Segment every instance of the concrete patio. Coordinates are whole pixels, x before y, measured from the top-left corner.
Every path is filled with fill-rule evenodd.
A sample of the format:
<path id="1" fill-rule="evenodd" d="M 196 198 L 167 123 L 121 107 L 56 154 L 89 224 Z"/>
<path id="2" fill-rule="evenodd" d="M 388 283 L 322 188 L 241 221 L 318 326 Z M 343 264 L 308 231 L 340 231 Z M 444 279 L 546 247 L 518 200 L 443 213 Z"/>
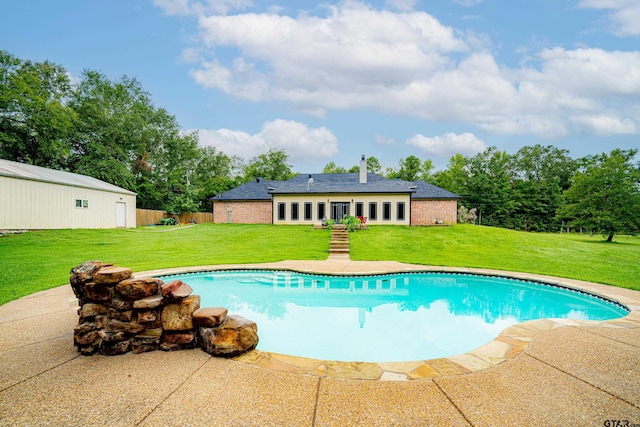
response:
<path id="1" fill-rule="evenodd" d="M 266 369 L 255 362 L 264 358 L 251 355 L 237 360 L 217 359 L 198 349 L 113 356 L 80 356 L 73 345 L 73 329 L 77 322 L 77 303 L 69 285 L 40 292 L 0 306 L 0 426 L 218 426 L 272 425 L 277 426 L 411 426 L 440 425 L 444 426 L 551 425 L 603 426 L 606 420 L 628 420 L 629 425 L 640 424 L 640 292 L 570 280 L 514 273 L 515 277 L 545 280 L 586 290 L 618 300 L 633 310 L 627 317 L 604 322 L 541 321 L 532 325 L 519 324 L 531 336 L 523 347 L 498 361 L 484 350 L 449 359 L 459 367 L 457 372 L 438 371 L 424 377 L 391 375 L 387 379 L 407 379 L 402 381 L 351 379 L 339 372 L 298 373 L 296 362 L 283 357 Z M 378 273 L 408 270 L 461 271 L 505 276 L 505 272 L 405 265 L 393 262 L 354 262 L 344 258 L 324 261 L 288 261 L 252 267 L 287 268 L 302 271 L 345 273 Z M 171 272 L 175 270 L 136 273 L 136 277 Z M 179 271 L 232 267 L 208 266 Z M 403 370 L 387 366 L 390 373 Z"/>

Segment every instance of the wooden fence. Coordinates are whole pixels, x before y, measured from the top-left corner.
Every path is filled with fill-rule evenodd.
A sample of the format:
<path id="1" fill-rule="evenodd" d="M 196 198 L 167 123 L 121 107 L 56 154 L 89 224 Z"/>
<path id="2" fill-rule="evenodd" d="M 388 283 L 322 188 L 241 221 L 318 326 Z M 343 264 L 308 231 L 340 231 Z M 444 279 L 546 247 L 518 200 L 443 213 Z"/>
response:
<path id="1" fill-rule="evenodd" d="M 152 224 L 158 224 L 162 218 L 170 217 L 165 211 L 158 210 L 136 209 L 136 222 L 137 226 L 144 226 Z M 192 222 L 199 223 L 209 223 L 213 222 L 213 216 L 211 212 L 195 212 L 193 213 L 185 213 L 178 215 L 170 215 L 178 220 L 179 223 L 188 223 Z"/>

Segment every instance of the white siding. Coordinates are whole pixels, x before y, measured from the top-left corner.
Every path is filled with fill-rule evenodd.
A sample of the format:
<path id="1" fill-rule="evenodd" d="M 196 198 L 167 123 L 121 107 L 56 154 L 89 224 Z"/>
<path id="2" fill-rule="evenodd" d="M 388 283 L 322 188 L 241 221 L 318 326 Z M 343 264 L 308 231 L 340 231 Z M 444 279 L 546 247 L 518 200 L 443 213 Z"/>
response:
<path id="1" fill-rule="evenodd" d="M 411 200 L 409 194 L 377 194 L 357 193 L 359 194 L 315 194 L 273 195 L 273 224 L 316 224 L 321 222 L 317 220 L 317 202 L 324 202 L 326 205 L 326 216 L 330 218 L 330 210 L 331 202 L 346 202 L 350 204 L 350 215 L 355 216 L 355 204 L 359 202 L 364 203 L 364 217 L 369 217 L 369 202 L 377 202 L 377 220 L 366 219 L 368 224 L 396 225 L 410 225 Z M 304 202 L 313 202 L 312 221 L 304 221 Z M 299 219 L 295 221 L 291 221 L 291 203 L 299 202 Z M 388 220 L 384 220 L 382 215 L 384 202 L 391 202 L 391 218 Z M 405 216 L 404 220 L 397 220 L 397 202 L 404 202 L 405 210 Z M 286 207 L 286 220 L 278 220 L 278 203 L 285 203 Z"/>
<path id="2" fill-rule="evenodd" d="M 116 228 L 116 202 L 126 203 L 126 227 L 136 227 L 136 199 L 135 195 L 124 194 L 31 180 L 0 176 L 0 229 L 51 229 L 74 228 Z M 75 199 L 88 200 L 88 208 L 76 208 Z"/>

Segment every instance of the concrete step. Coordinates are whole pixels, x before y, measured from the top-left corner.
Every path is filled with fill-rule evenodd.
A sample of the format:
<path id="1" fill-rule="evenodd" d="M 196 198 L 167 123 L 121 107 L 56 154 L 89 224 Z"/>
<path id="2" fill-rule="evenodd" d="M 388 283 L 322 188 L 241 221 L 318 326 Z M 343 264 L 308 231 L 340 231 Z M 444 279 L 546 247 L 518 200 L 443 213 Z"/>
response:
<path id="1" fill-rule="evenodd" d="M 333 233 L 331 234 L 332 238 L 338 237 L 348 239 L 349 237 L 348 233 L 346 232 L 344 233 Z"/>
<path id="2" fill-rule="evenodd" d="M 330 249 L 329 253 L 332 254 L 349 254 L 350 252 L 348 248 L 344 249 Z"/>
<path id="3" fill-rule="evenodd" d="M 337 242 L 331 242 L 330 245 L 330 249 L 349 249 L 350 247 L 348 241 L 347 243 Z"/>
<path id="4" fill-rule="evenodd" d="M 349 233 L 344 224 L 335 224 L 331 232 L 330 248 L 329 251 L 330 256 L 334 256 L 349 257 L 350 250 L 349 237 Z"/>

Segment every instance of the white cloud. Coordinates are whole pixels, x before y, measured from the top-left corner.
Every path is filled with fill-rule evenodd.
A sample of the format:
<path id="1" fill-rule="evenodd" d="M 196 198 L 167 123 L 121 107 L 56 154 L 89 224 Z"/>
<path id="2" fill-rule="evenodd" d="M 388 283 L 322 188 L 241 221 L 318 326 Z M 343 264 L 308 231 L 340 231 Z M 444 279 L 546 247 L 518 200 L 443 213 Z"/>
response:
<path id="1" fill-rule="evenodd" d="M 245 13 L 228 16 L 202 15 L 199 20 L 199 45 L 184 55 L 198 62 L 190 74 L 198 84 L 224 93 L 236 98 L 255 102 L 276 101 L 289 103 L 298 111 L 320 117 L 333 110 L 372 110 L 430 120 L 471 124 L 491 133 L 507 135 L 533 135 L 545 138 L 558 138 L 574 132 L 587 132 L 610 135 L 640 132 L 640 115 L 636 107 L 640 93 L 640 51 L 620 52 L 586 48 L 569 50 L 564 48 L 545 49 L 529 58 L 525 65 L 510 67 L 499 63 L 491 52 L 489 42 L 480 35 L 459 32 L 442 24 L 432 16 L 423 12 L 396 12 L 376 9 L 364 3 L 352 0 L 325 7 L 323 15 L 302 14 L 294 17 L 273 13 Z M 623 5 L 621 0 L 583 0 L 581 4 L 586 7 Z"/>
<path id="2" fill-rule="evenodd" d="M 213 146 L 218 150 L 230 156 L 237 156 L 246 160 L 267 152 L 269 147 L 264 143 L 261 134 L 251 135 L 245 132 L 237 130 L 221 129 L 215 130 L 199 129 L 198 131 L 200 144 L 204 146 Z"/>
<path id="3" fill-rule="evenodd" d="M 571 121 L 578 130 L 588 133 L 592 133 L 598 135 L 625 134 L 635 134 L 639 131 L 637 123 L 630 119 L 613 116 L 604 115 L 604 114 L 602 115 L 587 115 L 572 117 Z"/>
<path id="4" fill-rule="evenodd" d="M 432 156 L 447 158 L 459 153 L 468 156 L 472 156 L 483 151 L 487 148 L 486 144 L 471 133 L 456 134 L 452 133 L 447 133 L 443 135 L 434 137 L 427 137 L 420 134 L 406 140 L 407 144 L 414 146 L 418 148 L 427 155 Z"/>
<path id="5" fill-rule="evenodd" d="M 450 64 L 447 54 L 467 50 L 467 46 L 450 27 L 443 26 L 434 17 L 422 12 L 400 13 L 374 10 L 356 1 L 329 7 L 327 17 L 304 15 L 294 18 L 270 14 L 246 14 L 230 16 L 209 16 L 200 20 L 202 42 L 210 48 L 236 48 L 240 56 L 249 62 L 259 63 L 265 79 L 270 82 L 270 91 L 262 94 L 263 99 L 286 99 L 298 104 L 305 101 L 311 104 L 334 108 L 350 107 L 368 94 L 372 87 L 398 87 Z M 234 93 L 244 82 L 242 76 L 227 93 Z M 234 75 L 233 64 L 225 66 Z M 336 96 L 335 92 L 352 97 Z M 370 101 L 363 100 L 365 106 Z"/>
<path id="6" fill-rule="evenodd" d="M 579 7 L 602 10 L 610 10 L 608 17 L 611 22 L 611 29 L 614 34 L 621 36 L 635 36 L 640 35 L 640 2 L 637 0 L 580 0 Z"/>
<path id="7" fill-rule="evenodd" d="M 270 147 L 284 150 L 294 160 L 311 160 L 330 157 L 338 152 L 337 138 L 329 130 L 324 127 L 311 129 L 306 125 L 300 122 L 277 119 L 273 121 L 265 123 L 262 129 L 261 135 L 264 140 Z"/>
<path id="8" fill-rule="evenodd" d="M 337 138 L 327 129 L 323 127 L 317 128 L 310 128 L 305 124 L 299 122 L 278 119 L 264 123 L 261 132 L 253 136 L 243 131 L 224 129 L 213 130 L 199 129 L 200 143 L 205 146 L 213 146 L 226 154 L 238 156 L 246 160 L 265 153 L 271 148 L 280 149 L 287 153 L 292 162 L 317 160 L 330 157 L 338 152 Z"/>

